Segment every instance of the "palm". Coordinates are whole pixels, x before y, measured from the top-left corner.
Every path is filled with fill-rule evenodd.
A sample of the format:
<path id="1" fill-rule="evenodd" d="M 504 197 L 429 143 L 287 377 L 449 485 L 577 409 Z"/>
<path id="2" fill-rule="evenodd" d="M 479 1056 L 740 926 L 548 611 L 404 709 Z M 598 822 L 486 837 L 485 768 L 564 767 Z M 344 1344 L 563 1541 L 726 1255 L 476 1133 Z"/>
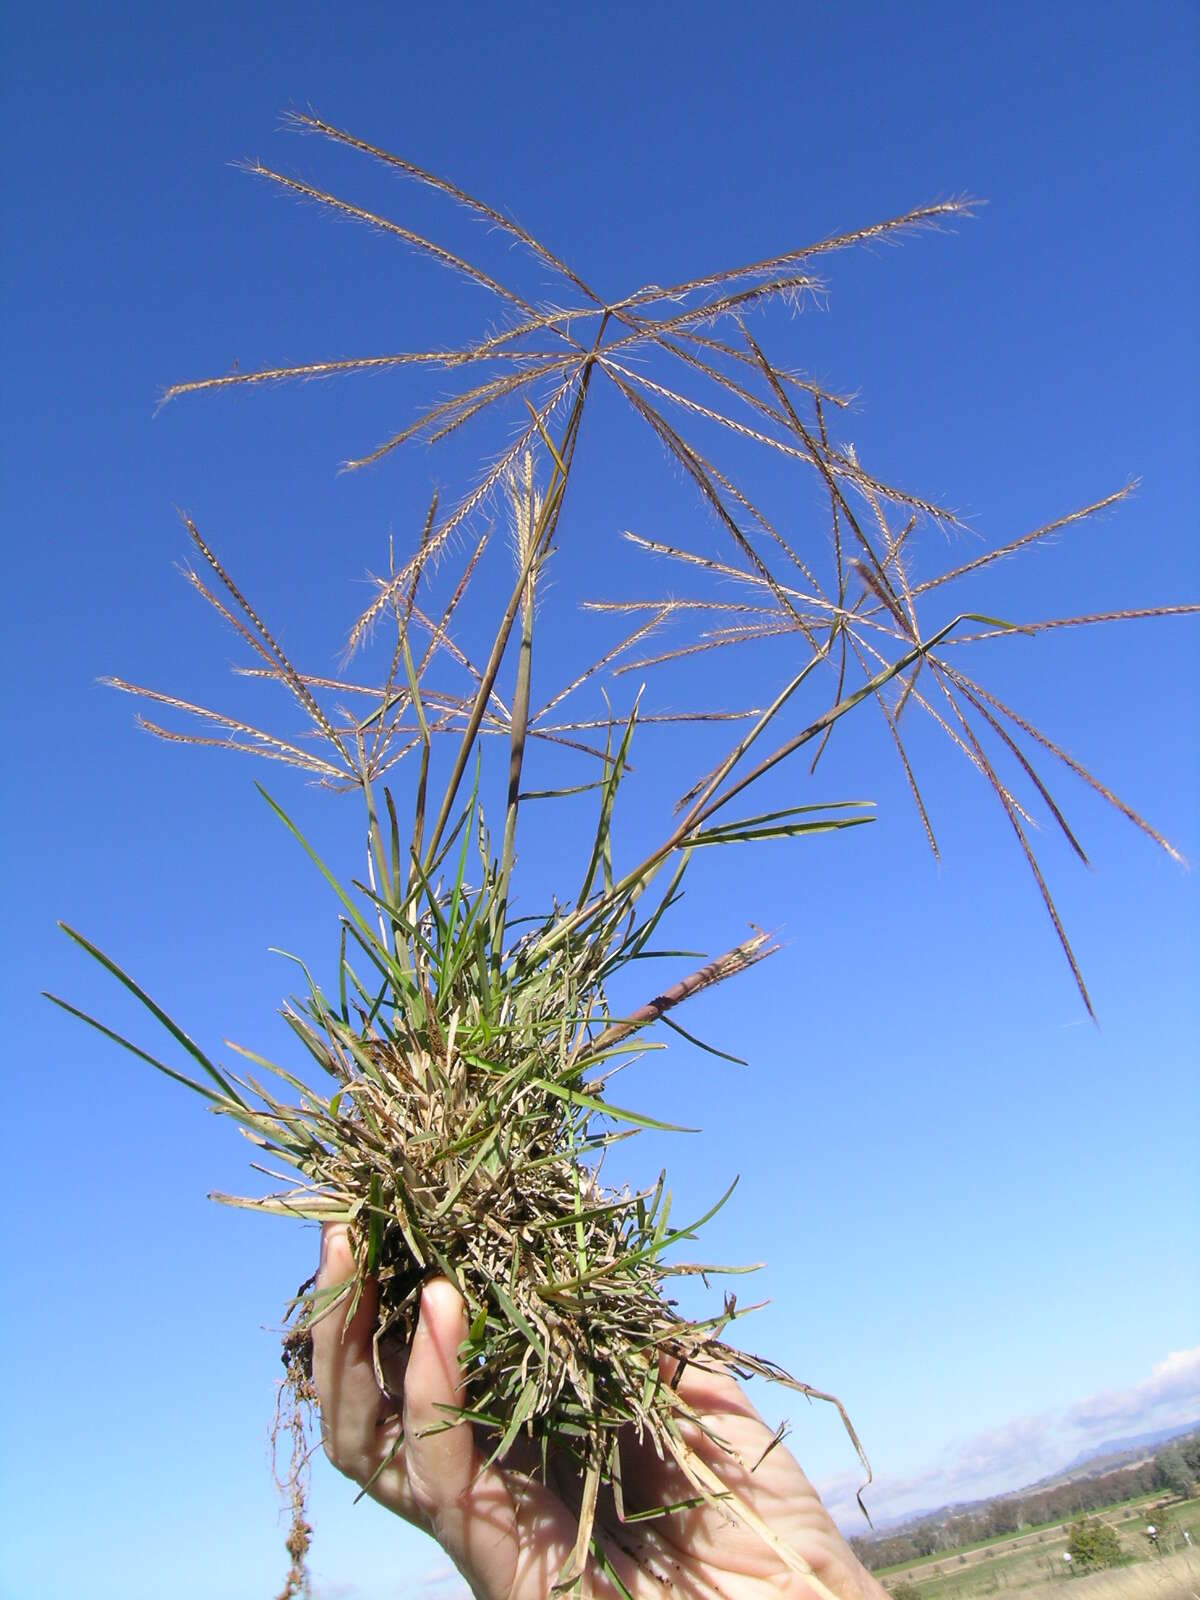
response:
<path id="1" fill-rule="evenodd" d="M 808 1600 L 813 1589 L 774 1555 L 757 1534 L 731 1521 L 722 1511 L 702 1505 L 651 1521 L 620 1520 L 610 1500 L 602 1504 L 597 1520 L 598 1544 L 616 1576 L 634 1600 L 662 1599 L 664 1592 L 685 1600 L 763 1600 L 785 1596 Z M 807 1561 L 824 1586 L 842 1595 L 866 1595 L 875 1588 L 857 1582 L 861 1570 L 802 1471 L 787 1451 L 777 1448 L 750 1474 L 732 1466 L 730 1454 L 692 1429 L 689 1440 L 787 1545 Z M 506 1485 L 516 1508 L 513 1537 L 521 1553 L 518 1564 L 523 1581 L 512 1592 L 512 1600 L 544 1600 L 574 1543 L 573 1482 L 568 1481 L 559 1492 L 511 1474 Z M 734 1383 L 701 1374 L 687 1373 L 680 1388 L 708 1425 L 744 1462 L 757 1462 L 772 1436 Z M 674 1462 L 662 1463 L 650 1446 L 640 1447 L 632 1436 L 621 1446 L 625 1517 L 691 1498 L 695 1493 Z M 601 1571 L 595 1575 L 596 1596 L 619 1595 L 618 1585 Z"/>
<path id="2" fill-rule="evenodd" d="M 427 1285 L 419 1327 L 404 1371 L 389 1376 L 389 1387 L 405 1396 L 402 1410 L 389 1403 L 378 1389 L 369 1352 L 376 1307 L 368 1294 L 344 1331 L 332 1316 L 314 1329 L 314 1370 L 327 1452 L 338 1468 L 364 1484 L 381 1504 L 427 1529 L 443 1544 L 482 1600 L 546 1600 L 571 1556 L 578 1534 L 578 1484 L 573 1474 L 550 1469 L 547 1482 L 514 1466 L 484 1467 L 471 1428 L 445 1425 L 446 1409 L 460 1400 L 462 1376 L 456 1352 L 466 1332 L 462 1302 L 448 1282 Z M 640 1522 L 634 1514 L 690 1499 L 695 1493 L 679 1467 L 631 1436 L 621 1442 L 623 1521 L 610 1496 L 599 1505 L 596 1523 L 597 1557 L 589 1568 L 588 1591 L 600 1600 L 663 1598 L 664 1592 L 688 1600 L 805 1600 L 832 1591 L 844 1600 L 872 1599 L 885 1593 L 858 1563 L 796 1461 L 780 1446 L 759 1461 L 772 1436 L 734 1381 L 688 1369 L 679 1390 L 722 1445 L 692 1426 L 687 1442 L 718 1471 L 730 1489 L 812 1570 L 812 1582 L 791 1571 L 756 1532 L 735 1523 L 721 1510 L 701 1505 Z M 348 1278 L 352 1265 L 343 1230 L 327 1229 L 320 1279 L 324 1286 Z"/>

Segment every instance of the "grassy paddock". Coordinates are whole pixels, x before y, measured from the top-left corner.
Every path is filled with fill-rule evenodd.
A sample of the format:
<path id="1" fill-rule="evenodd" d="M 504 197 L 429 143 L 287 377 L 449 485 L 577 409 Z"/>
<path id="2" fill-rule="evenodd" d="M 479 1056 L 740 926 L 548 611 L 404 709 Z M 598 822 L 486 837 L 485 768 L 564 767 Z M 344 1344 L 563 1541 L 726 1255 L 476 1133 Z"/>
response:
<path id="1" fill-rule="evenodd" d="M 1189 1600 L 1200 1592 L 1200 1555 L 1194 1549 L 1154 1561 L 1143 1561 L 1127 1566 L 1094 1573 L 1073 1581 L 1067 1593 L 1071 1600 Z M 1060 1579 L 1026 1590 L 1026 1600 L 1049 1600 L 1050 1595 L 1063 1597 L 1065 1581 Z"/>
<path id="2" fill-rule="evenodd" d="M 1167 1508 L 1171 1531 L 1167 1537 L 1173 1547 L 1157 1553 L 1143 1534 L 1149 1510 L 1162 1498 L 1161 1494 L 1146 1496 L 1092 1513 L 1116 1528 L 1127 1564 L 1106 1573 L 1071 1578 L 1064 1561 L 1071 1522 L 1057 1523 L 929 1557 L 879 1575 L 891 1589 L 903 1580 L 917 1584 L 923 1600 L 969 1600 L 1008 1589 L 1040 1594 L 1070 1581 L 1069 1600 L 1085 1600 L 1079 1585 L 1092 1583 L 1094 1577 L 1133 1582 L 1131 1574 L 1143 1569 L 1169 1573 L 1188 1559 L 1196 1565 L 1196 1582 L 1189 1588 L 1166 1587 L 1097 1589 L 1097 1594 L 1161 1594 L 1164 1600 L 1174 1600 L 1174 1595 L 1200 1595 L 1200 1498 L 1178 1503 Z M 1185 1529 L 1194 1541 L 1190 1550 L 1177 1549 Z"/>
<path id="3" fill-rule="evenodd" d="M 1067 1528 L 1077 1517 L 1067 1519 L 1057 1518 L 1021 1529 L 1016 1534 L 1001 1533 L 967 1543 L 947 1551 L 937 1551 L 926 1556 L 876 1569 L 876 1575 L 881 1579 L 920 1573 L 949 1559 L 1002 1545 L 1014 1548 L 1027 1540 L 1037 1540 L 1048 1532 Z M 1116 1502 L 1086 1514 L 1111 1521 L 1158 1502 L 1165 1496 L 1162 1489 L 1126 1501 Z"/>

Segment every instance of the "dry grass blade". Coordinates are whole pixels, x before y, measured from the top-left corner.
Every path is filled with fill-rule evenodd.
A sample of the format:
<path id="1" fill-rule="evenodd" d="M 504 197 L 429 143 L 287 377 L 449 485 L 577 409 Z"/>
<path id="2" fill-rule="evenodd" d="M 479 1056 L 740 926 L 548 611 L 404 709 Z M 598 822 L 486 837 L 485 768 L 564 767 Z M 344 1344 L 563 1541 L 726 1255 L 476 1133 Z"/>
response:
<path id="1" fill-rule="evenodd" d="M 750 332 L 743 325 L 742 332 L 749 349 L 781 403 L 791 427 L 803 444 L 805 457 L 816 466 L 827 487 L 833 505 L 846 520 L 870 562 L 869 581 L 888 610 L 899 619 L 902 632 L 909 631 L 891 592 L 885 568 L 845 498 L 839 480 L 845 475 L 864 496 L 882 522 L 879 499 L 889 499 L 917 509 L 944 522 L 957 522 L 952 513 L 882 484 L 862 471 L 853 450 L 842 456 L 830 448 L 827 434 L 822 433 L 820 445 L 801 420 L 785 391 L 777 373 Z M 839 591 L 842 577 L 839 555 Z"/>
<path id="2" fill-rule="evenodd" d="M 983 718 L 1013 756 L 1037 791 L 1067 841 L 1084 865 L 1090 865 L 1088 857 L 1051 793 L 1015 740 L 988 709 L 983 700 L 960 680 L 946 675 Z"/>
<path id="3" fill-rule="evenodd" d="M 638 719 L 639 726 L 709 722 L 739 721 L 761 715 L 761 708 L 752 707 L 740 710 L 711 710 L 647 713 L 640 713 Z M 548 737 L 552 734 L 570 729 L 577 730 L 611 728 L 611 717 L 580 720 L 554 726 L 531 730 L 537 735 Z"/>
<path id="4" fill-rule="evenodd" d="M 676 612 L 701 611 L 708 613 L 727 613 L 776 617 L 777 613 L 773 608 L 751 605 L 739 602 L 725 602 L 703 599 L 671 599 L 616 601 L 587 600 L 582 603 L 582 609 L 596 613 L 665 612 L 672 615 Z"/>
<path id="5" fill-rule="evenodd" d="M 892 623 L 880 623 L 854 609 L 847 609 L 824 598 L 822 594 L 809 592 L 770 578 L 757 571 L 749 571 L 692 551 L 625 530 L 623 538 L 649 553 L 665 557 L 727 579 L 786 597 L 788 604 L 770 608 L 738 605 L 732 608 L 774 616 L 782 625 L 799 615 L 789 602 L 796 601 L 813 608 L 822 623 L 837 626 L 852 619 L 856 625 L 884 633 L 890 638 L 898 637 Z M 645 600 L 631 603 L 646 609 L 653 609 L 667 603 L 686 609 L 704 610 L 721 608 L 720 604 L 703 601 L 681 601 L 673 598 L 669 601 Z M 608 609 L 612 602 L 584 602 L 588 609 Z"/>
<path id="6" fill-rule="evenodd" d="M 352 785 L 354 780 L 345 773 L 307 752 L 289 748 L 284 742 L 276 740 L 256 729 L 246 729 L 256 742 L 248 743 L 232 738 L 216 738 L 167 728 L 138 713 L 136 719 L 137 727 L 165 742 L 211 748 L 278 761 L 319 777 L 335 787 L 344 789 Z M 220 722 L 236 733 L 238 725 L 231 720 L 181 702 L 178 707 Z M 109 687 L 126 687 L 110 679 Z"/>
<path id="7" fill-rule="evenodd" d="M 667 317 L 650 322 L 634 324 L 635 331 L 612 345 L 614 353 L 638 342 L 650 333 L 660 341 L 664 335 L 711 324 L 730 314 L 774 298 L 780 298 L 793 305 L 799 304 L 805 295 L 819 296 L 824 293 L 826 285 L 821 281 L 806 274 L 789 274 L 708 300 Z M 626 308 L 619 302 L 613 309 L 615 315 Z"/>
<path id="8" fill-rule="evenodd" d="M 739 506 L 749 515 L 753 522 L 776 546 L 792 566 L 802 574 L 812 591 L 812 604 L 829 605 L 823 587 L 810 566 L 799 554 L 775 525 L 745 492 L 713 464 L 709 463 L 709 471 L 715 483 Z M 793 593 L 785 585 L 781 585 L 787 593 Z"/>
<path id="9" fill-rule="evenodd" d="M 744 438 L 776 450 L 795 459 L 811 464 L 813 459 L 808 452 L 765 434 L 691 397 L 660 383 L 606 356 L 602 359 L 605 370 L 619 375 L 630 383 L 720 426 L 727 428 Z"/>
<path id="10" fill-rule="evenodd" d="M 431 627 L 429 640 L 417 668 L 417 679 L 423 681 L 434 654 L 447 638 L 447 629 L 452 618 L 467 591 L 476 570 L 490 541 L 493 530 L 491 525 L 484 529 L 449 598 L 436 625 Z M 432 520 L 422 543 L 427 543 L 432 527 Z M 497 703 L 503 706 L 503 702 L 496 697 Z"/>
<path id="11" fill-rule="evenodd" d="M 657 336 L 651 324 L 649 330 L 654 344 L 691 370 L 710 380 L 726 393 L 734 397 L 751 410 L 778 425 L 787 426 L 786 414 L 766 401 L 718 367 L 689 350 L 675 340 Z M 615 346 L 610 344 L 607 353 L 610 358 Z"/>
<path id="12" fill-rule="evenodd" d="M 460 647 L 447 630 L 449 618 L 446 614 L 436 623 L 418 607 L 413 607 L 413 620 L 428 632 L 430 636 L 418 675 L 422 675 L 425 668 L 438 650 L 443 651 L 468 672 L 477 685 L 483 683 L 483 672 Z M 510 722 L 512 714 L 503 698 L 493 684 L 488 691 L 489 702 L 506 722 Z"/>

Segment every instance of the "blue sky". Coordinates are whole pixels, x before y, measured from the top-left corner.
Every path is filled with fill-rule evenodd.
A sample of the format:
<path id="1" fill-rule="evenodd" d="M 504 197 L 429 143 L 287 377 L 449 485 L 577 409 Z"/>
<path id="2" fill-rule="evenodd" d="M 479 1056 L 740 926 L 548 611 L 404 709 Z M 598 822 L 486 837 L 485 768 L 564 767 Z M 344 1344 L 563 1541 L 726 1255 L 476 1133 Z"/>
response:
<path id="1" fill-rule="evenodd" d="M 271 946 L 332 957 L 334 909 L 233 758 L 157 745 L 133 728 L 130 702 L 95 685 L 105 672 L 231 705 L 234 643 L 187 591 L 178 505 L 194 516 L 306 667 L 329 671 L 387 545 L 413 539 L 433 485 L 452 493 L 473 465 L 470 439 L 347 478 L 335 470 L 443 392 L 386 376 L 182 401 L 154 414 L 164 384 L 231 368 L 453 343 L 495 322 L 481 295 L 384 240 L 279 197 L 231 165 L 248 155 L 381 207 L 551 294 L 498 238 L 350 155 L 278 132 L 279 111 L 304 104 L 505 207 L 609 294 L 754 259 L 962 191 L 989 203 L 951 234 L 829 259 L 829 308 L 757 313 L 753 329 L 783 358 L 861 396 L 842 432 L 877 471 L 958 508 L 972 532 L 922 535 L 917 571 L 933 572 L 1140 478 L 1124 507 L 978 579 L 970 602 L 1005 616 L 1042 617 L 1196 599 L 1196 9 L 1101 5 L 748 7 L 691 7 L 331 8 L 24 8 L 5 17 L 4 495 L 8 759 L 4 781 L 11 1132 L 1 1596 L 233 1596 L 274 1592 L 282 1541 L 266 1457 L 281 1310 L 316 1253 L 311 1233 L 211 1206 L 205 1194 L 253 1182 L 240 1140 L 35 997 L 48 986 L 126 1027 L 132 1014 L 54 929 L 63 916 L 122 959 L 199 1038 L 283 1049 L 275 1009 L 293 981 Z M 845 1400 L 880 1474 L 880 1513 L 1024 1482 L 1090 1442 L 1197 1415 L 1197 883 L 1076 783 L 1059 786 L 1095 865 L 1088 873 L 1046 832 L 1038 843 L 1097 1006 L 1089 1024 L 1002 813 L 963 763 L 931 738 L 915 741 L 944 859 L 935 865 L 879 727 L 850 720 L 802 799 L 875 798 L 880 820 L 856 833 L 701 864 L 681 913 L 680 942 L 719 952 L 755 921 L 781 932 L 783 952 L 694 1008 L 694 1025 L 751 1062 L 742 1069 L 675 1047 L 636 1070 L 637 1103 L 707 1130 L 689 1141 L 633 1141 L 622 1177 L 671 1169 L 680 1208 L 700 1212 L 738 1171 L 742 1184 L 709 1235 L 711 1259 L 765 1259 L 745 1342 Z M 1035 639 L 988 659 L 989 677 L 1195 860 L 1200 854 L 1195 622 L 1183 619 Z M 577 593 L 661 592 L 662 569 L 634 567 L 619 530 L 691 538 L 704 515 L 672 466 L 610 403 L 582 441 L 575 518 L 548 599 L 548 683 L 586 646 Z M 434 1547 L 366 1505 L 318 1465 L 316 1567 L 328 1597 L 442 1592 Z M 688 734 L 647 748 L 622 822 L 631 852 L 711 746 Z M 283 772 L 271 785 L 339 861 L 358 850 L 358 817 Z M 838 1499 L 853 1463 L 832 1416 L 795 1414 L 796 1453 Z M 732 707 L 752 697 L 751 656 L 699 676 Z M 550 884 L 572 840 L 530 839 L 530 882 Z M 697 680 L 674 675 L 659 692 L 674 705 Z"/>

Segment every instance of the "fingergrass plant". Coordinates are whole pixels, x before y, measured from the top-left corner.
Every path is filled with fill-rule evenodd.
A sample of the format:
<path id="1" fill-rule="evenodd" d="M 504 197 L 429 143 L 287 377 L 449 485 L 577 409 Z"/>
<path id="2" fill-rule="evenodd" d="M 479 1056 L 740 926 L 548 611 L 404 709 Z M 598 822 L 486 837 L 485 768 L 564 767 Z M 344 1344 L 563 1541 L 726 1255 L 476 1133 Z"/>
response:
<path id="1" fill-rule="evenodd" d="M 376 1374 L 387 1390 L 390 1352 L 412 1336 L 423 1282 L 442 1273 L 463 1293 L 470 1321 L 464 1410 L 498 1462 L 518 1448 L 545 1473 L 552 1455 L 577 1469 L 580 1537 L 558 1586 L 578 1590 L 591 1562 L 610 1572 L 594 1523 L 602 1490 L 622 1519 L 620 1432 L 630 1428 L 679 1465 L 698 1502 L 717 1502 L 822 1594 L 823 1585 L 688 1442 L 686 1424 L 700 1421 L 665 1373 L 692 1366 L 769 1379 L 841 1405 L 724 1337 L 743 1310 L 732 1293 L 710 1319 L 686 1319 L 667 1293 L 670 1278 L 751 1270 L 675 1260 L 730 1193 L 696 1222 L 676 1223 L 664 1175 L 636 1193 L 602 1185 L 599 1168 L 610 1145 L 665 1123 L 609 1099 L 609 1080 L 677 1024 L 675 1007 L 773 953 L 761 930 L 630 1011 L 609 1005 L 613 981 L 641 970 L 697 850 L 849 830 L 872 820 L 863 801 L 734 813 L 726 809 L 780 764 L 810 745 L 814 769 L 838 723 L 867 702 L 882 713 L 934 852 L 937 838 L 900 730 L 904 714 L 928 716 L 984 779 L 1015 832 L 1089 1012 L 1087 989 L 1029 839 L 1030 804 L 1040 803 L 1080 857 L 1084 852 L 1032 757 L 1053 756 L 1174 856 L 1170 844 L 1054 741 L 959 666 L 962 644 L 1200 609 L 1189 604 L 1018 622 L 948 609 L 928 627 L 922 615 L 948 585 L 1117 504 L 1129 486 L 920 582 L 910 575 L 918 527 L 957 528 L 953 512 L 874 477 L 829 426 L 847 399 L 770 360 L 744 319 L 752 309 L 824 293 L 812 270 L 822 254 L 958 219 L 970 204 L 952 199 L 811 247 L 608 302 L 527 231 L 460 189 L 309 114 L 291 121 L 439 191 L 518 243 L 565 284 L 570 306 L 536 305 L 465 259 L 397 222 L 255 163 L 251 171 L 312 203 L 398 239 L 486 289 L 505 321 L 470 346 L 278 367 L 178 384 L 166 396 L 409 365 L 452 374 L 462 386 L 347 466 L 361 470 L 412 439 L 432 442 L 519 404 L 526 419 L 447 514 L 434 499 L 411 557 L 393 563 L 348 638 L 353 651 L 388 626 L 389 668 L 377 684 L 306 674 L 296 667 L 192 521 L 185 522 L 200 561 L 188 578 L 251 651 L 245 673 L 280 684 L 303 711 L 307 732 L 286 736 L 121 678 L 108 681 L 173 717 L 141 724 L 161 738 L 258 754 L 362 799 L 368 845 L 363 879 L 341 883 L 276 799 L 265 798 L 328 882 L 341 908 L 335 988 L 313 978 L 283 1013 L 321 1085 L 242 1046 L 240 1073 L 217 1063 L 110 957 L 72 928 L 65 931 L 142 1002 L 183 1053 L 185 1071 L 56 996 L 56 1003 L 203 1098 L 253 1143 L 275 1192 L 216 1200 L 284 1217 L 347 1224 L 356 1267 L 350 1280 L 318 1293 L 310 1280 L 289 1305 L 284 1393 L 292 1408 L 290 1596 L 305 1589 L 304 1409 L 311 1400 L 310 1333 L 318 1318 L 353 1314 L 368 1279 L 377 1285 Z M 583 422 L 597 385 L 609 385 L 679 468 L 728 546 L 728 558 L 630 532 L 632 543 L 739 596 L 587 602 L 634 625 L 622 639 L 535 708 L 531 670 L 546 566 L 557 544 Z M 775 637 L 795 648 L 791 670 L 760 706 L 733 713 L 704 707 L 688 712 L 570 717 L 562 703 L 598 678 Z M 613 832 L 637 726 L 689 721 L 741 724 L 723 758 L 688 786 L 654 849 L 621 872 Z M 827 509 L 826 538 L 770 520 L 741 481 L 682 431 L 681 414 L 813 474 Z M 582 795 L 596 808 L 574 884 L 537 916 L 513 914 L 524 814 Z M 490 646 L 477 664 L 451 626 L 482 568 L 497 498 L 507 499 L 514 572 L 499 593 Z M 583 780 L 536 792 L 524 787 L 526 749 L 536 739 L 587 765 Z M 502 825 L 493 843 L 481 796 L 495 739 L 508 749 Z M 630 660 L 630 652 L 671 620 L 703 624 L 686 642 Z M 825 673 L 835 684 L 826 708 L 795 715 Z M 442 687 L 438 667 L 452 667 L 466 686 Z M 408 757 L 403 791 L 383 780 Z"/>

